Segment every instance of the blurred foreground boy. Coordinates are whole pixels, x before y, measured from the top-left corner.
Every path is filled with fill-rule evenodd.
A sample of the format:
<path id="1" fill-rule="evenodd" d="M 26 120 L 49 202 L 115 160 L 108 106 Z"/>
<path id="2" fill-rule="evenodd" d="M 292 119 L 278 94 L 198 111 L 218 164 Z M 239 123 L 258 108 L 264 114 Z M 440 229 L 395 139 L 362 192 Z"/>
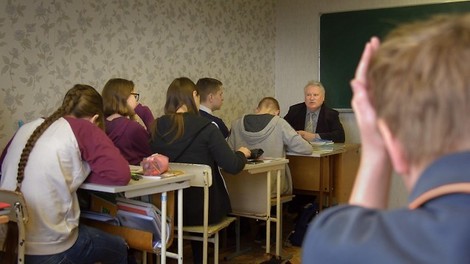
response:
<path id="1" fill-rule="evenodd" d="M 361 163 L 351 197 L 348 205 L 337 206 L 321 213 L 310 226 L 303 245 L 303 263 L 470 263 L 470 252 L 468 248 L 470 240 L 470 124 L 468 116 L 470 112 L 470 14 L 456 16 L 440 16 L 425 21 L 402 26 L 391 32 L 381 46 L 375 37 L 367 44 L 351 84 L 353 91 L 352 104 L 361 134 L 362 146 Z M 401 177 L 410 194 L 407 207 L 394 210 L 385 210 L 388 203 L 389 192 L 392 169 Z"/>

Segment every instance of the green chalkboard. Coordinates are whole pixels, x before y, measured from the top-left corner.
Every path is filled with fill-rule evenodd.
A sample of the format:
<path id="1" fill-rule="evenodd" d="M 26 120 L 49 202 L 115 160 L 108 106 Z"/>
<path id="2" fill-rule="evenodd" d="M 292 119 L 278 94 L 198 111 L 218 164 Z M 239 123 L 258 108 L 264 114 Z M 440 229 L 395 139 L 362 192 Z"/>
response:
<path id="1" fill-rule="evenodd" d="M 331 107 L 339 109 L 351 109 L 350 103 L 352 95 L 349 83 L 354 75 L 355 69 L 363 50 L 365 43 L 373 36 L 377 36 L 382 39 L 390 30 L 400 24 L 414 20 L 427 18 L 433 15 L 445 13 L 470 12 L 470 1 L 459 2 L 390 8 L 321 14 L 320 19 L 320 79 L 326 90 L 326 103 Z"/>

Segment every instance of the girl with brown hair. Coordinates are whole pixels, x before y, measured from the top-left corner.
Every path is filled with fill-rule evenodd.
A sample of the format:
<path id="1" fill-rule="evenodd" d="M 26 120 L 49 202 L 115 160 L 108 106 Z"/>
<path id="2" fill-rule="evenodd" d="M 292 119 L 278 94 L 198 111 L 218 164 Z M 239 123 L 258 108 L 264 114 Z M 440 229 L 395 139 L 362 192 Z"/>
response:
<path id="1" fill-rule="evenodd" d="M 251 153 L 249 149 L 241 147 L 235 152 L 230 148 L 223 135 L 213 123 L 208 119 L 199 115 L 199 96 L 194 83 L 188 78 L 182 77 L 174 80 L 170 85 L 167 91 L 166 102 L 164 109 L 165 115 L 156 119 L 152 131 L 151 147 L 153 151 L 168 156 L 172 162 L 203 164 L 211 166 L 212 170 L 212 180 L 213 184 L 209 189 L 209 224 L 217 223 L 231 211 L 230 200 L 221 175 L 218 166 L 230 173 L 235 174 L 243 169 Z M 183 221 L 185 225 L 202 225 L 203 217 L 203 193 L 202 188 L 189 188 L 184 190 L 183 215 Z M 200 263 L 202 259 L 202 243 L 198 241 L 192 241 L 194 263 Z"/>
<path id="2" fill-rule="evenodd" d="M 133 165 L 139 165 L 143 158 L 150 156 L 151 152 L 149 144 L 150 134 L 147 129 L 153 121 L 154 117 L 150 109 L 138 102 L 140 94 L 135 91 L 134 81 L 118 78 L 114 78 L 109 80 L 104 87 L 102 93 L 104 105 L 104 110 L 106 126 L 106 133 L 118 148 L 129 163 Z M 138 115 L 145 125 L 145 127 L 140 124 L 135 120 Z"/>

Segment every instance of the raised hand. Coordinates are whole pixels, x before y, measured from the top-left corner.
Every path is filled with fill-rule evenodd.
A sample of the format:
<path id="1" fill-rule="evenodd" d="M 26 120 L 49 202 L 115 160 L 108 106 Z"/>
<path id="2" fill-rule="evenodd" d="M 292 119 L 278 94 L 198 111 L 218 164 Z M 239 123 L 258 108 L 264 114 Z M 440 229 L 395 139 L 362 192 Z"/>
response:
<path id="1" fill-rule="evenodd" d="M 378 121 L 376 112 L 371 103 L 368 93 L 367 72 L 372 55 L 376 52 L 380 45 L 379 38 L 373 37 L 366 45 L 360 61 L 356 70 L 355 77 L 351 82 L 353 92 L 352 105 L 360 132 L 362 146 L 361 155 L 361 162 L 349 203 L 374 208 L 386 208 L 388 199 L 391 171 L 391 165 L 385 143 L 378 127 Z"/>
<path id="2" fill-rule="evenodd" d="M 355 77 L 351 82 L 353 93 L 353 97 L 351 102 L 356 118 L 360 132 L 363 148 L 374 148 L 378 150 L 377 148 L 383 148 L 383 141 L 377 126 L 377 118 L 375 110 L 372 106 L 368 94 L 367 72 L 370 60 L 374 52 L 378 49 L 380 44 L 378 38 L 374 37 L 366 44 L 360 61 L 356 70 Z"/>

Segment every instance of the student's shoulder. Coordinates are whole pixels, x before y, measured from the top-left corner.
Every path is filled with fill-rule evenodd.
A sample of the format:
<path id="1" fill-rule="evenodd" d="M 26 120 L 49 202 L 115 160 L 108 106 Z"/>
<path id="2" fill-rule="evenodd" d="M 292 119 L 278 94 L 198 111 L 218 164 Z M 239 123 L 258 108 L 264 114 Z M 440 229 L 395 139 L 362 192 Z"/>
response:
<path id="1" fill-rule="evenodd" d="M 213 117 L 213 121 L 217 123 L 219 126 L 222 125 L 226 126 L 224 122 L 221 118 L 214 116 Z"/>
<path id="2" fill-rule="evenodd" d="M 64 118 L 69 124 L 72 130 L 76 136 L 77 137 L 86 139 L 92 137 L 94 138 L 107 137 L 104 131 L 99 128 L 99 127 L 87 120 L 79 118 L 68 117 L 64 117 Z"/>
<path id="3" fill-rule="evenodd" d="M 207 118 L 213 117 L 213 115 L 205 111 L 200 109 L 199 112 L 200 116 Z"/>
<path id="4" fill-rule="evenodd" d="M 64 117 L 65 120 L 69 123 L 72 128 L 79 129 L 90 129 L 93 127 L 97 128 L 96 125 L 95 125 L 89 121 L 81 118 L 68 117 Z"/>
<path id="5" fill-rule="evenodd" d="M 213 121 L 219 124 L 224 122 L 223 121 L 221 118 L 220 118 L 214 115 L 208 113 L 204 113 L 206 114 L 200 115 L 211 120 L 212 121 Z"/>
<path id="6" fill-rule="evenodd" d="M 273 121 L 277 122 L 275 123 L 278 128 L 279 126 L 281 130 L 282 128 L 283 133 L 290 132 L 294 132 L 295 134 L 297 133 L 290 123 L 286 120 L 283 118 L 280 117 L 276 119 L 273 118 Z"/>
<path id="7" fill-rule="evenodd" d="M 138 122 L 134 120 L 129 120 L 129 118 L 126 122 L 127 129 L 130 131 L 146 131 L 145 127 Z"/>
<path id="8" fill-rule="evenodd" d="M 200 115 L 197 115 L 191 114 L 189 115 L 185 115 L 185 122 L 189 127 L 190 129 L 194 130 L 207 129 L 208 125 L 212 123 L 212 120 L 209 119 Z"/>

